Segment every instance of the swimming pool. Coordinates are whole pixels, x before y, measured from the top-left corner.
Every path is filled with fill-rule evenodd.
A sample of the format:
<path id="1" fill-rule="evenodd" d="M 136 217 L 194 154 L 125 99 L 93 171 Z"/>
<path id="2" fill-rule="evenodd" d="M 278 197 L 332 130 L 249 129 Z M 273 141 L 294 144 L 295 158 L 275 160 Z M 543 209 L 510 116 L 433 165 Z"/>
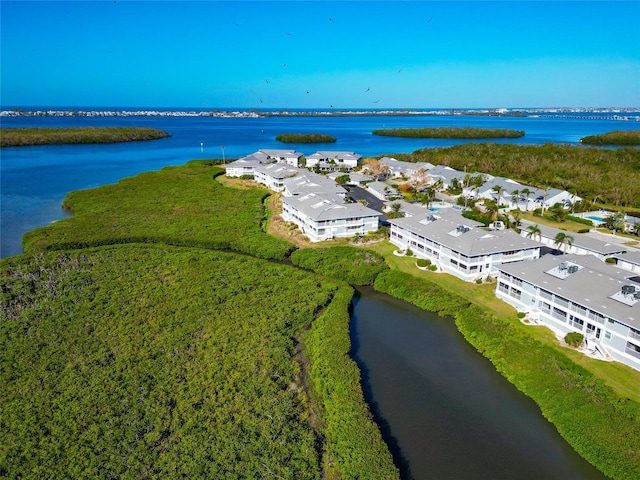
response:
<path id="1" fill-rule="evenodd" d="M 603 223 L 605 219 L 603 217 L 593 216 L 587 216 L 586 218 L 599 222 Z"/>

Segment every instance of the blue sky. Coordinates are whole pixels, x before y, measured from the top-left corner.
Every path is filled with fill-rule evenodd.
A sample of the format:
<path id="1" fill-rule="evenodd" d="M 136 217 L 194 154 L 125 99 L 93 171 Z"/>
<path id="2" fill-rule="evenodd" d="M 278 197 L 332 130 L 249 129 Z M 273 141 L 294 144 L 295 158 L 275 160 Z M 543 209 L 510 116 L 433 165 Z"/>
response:
<path id="1" fill-rule="evenodd" d="M 122 0 L 57 2 L 0 1 L 0 101 L 3 106 L 87 106 L 229 108 L 479 108 L 556 107 L 640 107 L 640 1 L 472 1 L 468 2 L 374 1 L 326 2 L 322 1 L 140 2 Z"/>

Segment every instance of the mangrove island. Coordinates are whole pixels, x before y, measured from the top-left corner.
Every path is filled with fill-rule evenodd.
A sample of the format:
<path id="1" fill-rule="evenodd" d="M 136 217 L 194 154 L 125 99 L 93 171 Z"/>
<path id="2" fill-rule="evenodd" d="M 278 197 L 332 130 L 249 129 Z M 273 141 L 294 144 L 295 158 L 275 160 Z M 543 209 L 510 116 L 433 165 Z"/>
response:
<path id="1" fill-rule="evenodd" d="M 324 134 L 315 133 L 303 134 L 296 134 L 293 133 L 289 134 L 281 134 L 274 138 L 278 141 L 285 143 L 336 143 L 336 138 L 330 135 Z"/>
<path id="2" fill-rule="evenodd" d="M 524 136 L 526 132 L 506 129 L 493 129 L 469 127 L 425 127 L 423 128 L 389 129 L 379 129 L 372 132 L 374 135 L 403 137 L 412 138 L 435 138 L 458 139 L 480 139 L 503 138 L 518 138 Z"/>
<path id="3" fill-rule="evenodd" d="M 629 131 L 614 131 L 596 135 L 592 135 L 581 138 L 580 142 L 584 144 L 599 146 L 635 146 L 640 145 L 640 130 L 631 130 Z"/>
<path id="4" fill-rule="evenodd" d="M 30 146 L 43 145 L 88 144 L 102 144 L 152 140 L 168 137 L 171 135 L 164 131 L 150 128 L 136 127 L 78 127 L 74 128 L 0 128 L 0 147 Z"/>

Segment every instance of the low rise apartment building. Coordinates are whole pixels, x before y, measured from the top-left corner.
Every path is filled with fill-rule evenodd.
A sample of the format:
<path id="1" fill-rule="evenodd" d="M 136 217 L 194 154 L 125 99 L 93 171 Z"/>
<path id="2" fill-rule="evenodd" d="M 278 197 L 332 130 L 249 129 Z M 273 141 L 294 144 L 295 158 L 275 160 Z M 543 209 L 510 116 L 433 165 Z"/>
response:
<path id="1" fill-rule="evenodd" d="M 295 223 L 301 231 L 313 242 L 328 240 L 336 238 L 352 237 L 357 234 L 362 235 L 378 230 L 379 218 L 382 214 L 359 203 L 347 203 L 341 198 L 334 195 L 325 195 L 317 193 L 308 193 L 306 194 L 287 197 L 282 197 L 282 218 L 286 221 Z"/>
<path id="2" fill-rule="evenodd" d="M 560 333 L 579 332 L 585 336 L 588 349 L 606 359 L 614 359 L 640 371 L 640 280 L 630 272 L 602 261 L 591 255 L 566 255 L 560 256 L 546 255 L 535 261 L 499 265 L 497 283 L 496 296 L 522 312 L 526 312 L 533 321 L 541 323 Z"/>
<path id="3" fill-rule="evenodd" d="M 540 244 L 529 239 L 521 237 L 511 230 L 495 231 L 486 231 L 481 223 L 464 218 L 456 209 L 444 209 L 424 216 L 418 216 L 390 219 L 390 242 L 402 249 L 410 249 L 416 257 L 430 260 L 441 270 L 465 281 L 472 281 L 489 276 L 497 276 L 500 264 L 540 258 Z"/>

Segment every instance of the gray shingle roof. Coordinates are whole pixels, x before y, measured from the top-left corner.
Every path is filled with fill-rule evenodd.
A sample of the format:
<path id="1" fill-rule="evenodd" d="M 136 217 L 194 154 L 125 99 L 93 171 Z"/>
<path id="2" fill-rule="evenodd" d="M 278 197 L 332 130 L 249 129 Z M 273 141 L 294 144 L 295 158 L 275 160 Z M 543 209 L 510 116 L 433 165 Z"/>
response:
<path id="1" fill-rule="evenodd" d="M 393 225 L 397 225 L 441 245 L 468 256 L 477 256 L 536 248 L 541 245 L 537 242 L 521 236 L 511 230 L 493 231 L 487 231 L 480 228 L 482 224 L 462 217 L 460 213 L 452 209 L 439 210 L 433 215 L 437 219 L 426 224 L 425 217 L 407 217 L 388 220 Z M 460 225 L 470 227 L 466 232 L 458 235 L 454 233 Z"/>
<path id="2" fill-rule="evenodd" d="M 382 216 L 382 214 L 359 203 L 345 203 L 343 198 L 320 195 L 313 193 L 309 193 L 304 195 L 282 198 L 283 204 L 289 205 L 314 221 L 333 220 L 347 219 L 348 218 L 377 217 Z"/>
<path id="3" fill-rule="evenodd" d="M 325 176 L 316 174 L 303 169 L 301 169 L 296 177 L 283 179 L 283 184 L 288 194 L 293 195 L 297 195 L 312 192 L 324 192 L 329 194 L 346 195 L 346 190 L 329 178 Z"/>
<path id="4" fill-rule="evenodd" d="M 631 306 L 620 301 L 610 298 L 620 291 L 623 285 L 633 284 L 640 289 L 640 285 L 629 280 L 631 273 L 606 263 L 590 255 L 564 255 L 560 257 L 550 255 L 546 255 L 537 260 L 518 262 L 498 266 L 500 270 L 517 277 L 580 305 L 587 307 L 604 315 L 618 320 L 635 328 L 640 328 L 640 301 Z M 583 268 L 562 278 L 547 273 L 563 261 L 578 265 Z"/>
<path id="5" fill-rule="evenodd" d="M 559 229 L 543 225 L 537 225 L 541 232 L 542 236 L 553 240 L 560 233 L 564 233 L 573 237 L 573 246 L 578 247 L 603 255 L 611 255 L 621 253 L 627 249 L 619 245 L 601 241 L 583 234 L 567 232 Z M 522 232 L 526 232 L 525 228 Z"/>

